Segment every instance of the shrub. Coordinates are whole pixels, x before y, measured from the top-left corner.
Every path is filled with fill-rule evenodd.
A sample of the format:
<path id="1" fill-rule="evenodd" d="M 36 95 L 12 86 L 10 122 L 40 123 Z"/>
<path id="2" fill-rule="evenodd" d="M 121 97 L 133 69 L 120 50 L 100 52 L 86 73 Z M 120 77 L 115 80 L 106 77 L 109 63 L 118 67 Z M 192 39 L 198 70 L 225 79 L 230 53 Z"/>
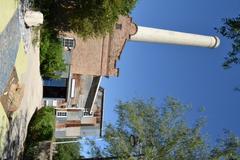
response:
<path id="1" fill-rule="evenodd" d="M 49 140 L 52 138 L 55 128 L 55 122 L 54 109 L 51 107 L 43 107 L 36 113 L 31 121 L 30 121 L 28 130 L 28 134 L 31 135 L 31 140 L 34 141 L 38 142 L 40 141 Z"/>
<path id="2" fill-rule="evenodd" d="M 34 114 L 29 124 L 28 128 L 28 132 L 27 137 L 25 143 L 24 159 L 28 160 L 29 159 L 36 159 L 40 150 L 39 147 L 39 142 L 42 141 L 51 140 L 53 136 L 55 129 L 55 116 L 54 112 L 55 112 L 53 107 L 44 107 L 42 108 Z"/>
<path id="3" fill-rule="evenodd" d="M 58 144 L 56 147 L 56 149 L 57 153 L 53 155 L 53 160 L 75 160 L 80 159 L 80 144 L 78 143 L 67 143 L 65 144 Z M 64 140 L 66 139 L 61 140 L 63 139 L 57 141 L 69 141 L 72 139 L 68 139 Z"/>
<path id="4" fill-rule="evenodd" d="M 66 70 L 66 66 L 64 62 L 63 55 L 63 47 L 61 41 L 57 38 L 57 34 L 53 31 L 52 30 L 45 27 L 41 29 L 41 33 L 40 52 L 40 68 L 41 74 L 43 78 L 49 78 L 56 79 L 60 78 L 59 72 L 62 72 Z"/>

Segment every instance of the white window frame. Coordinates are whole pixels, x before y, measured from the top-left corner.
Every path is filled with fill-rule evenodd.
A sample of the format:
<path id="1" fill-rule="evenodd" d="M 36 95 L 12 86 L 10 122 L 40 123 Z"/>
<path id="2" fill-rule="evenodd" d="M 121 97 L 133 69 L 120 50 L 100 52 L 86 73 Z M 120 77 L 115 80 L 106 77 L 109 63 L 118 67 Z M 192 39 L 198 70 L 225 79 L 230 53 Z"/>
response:
<path id="1" fill-rule="evenodd" d="M 63 37 L 62 39 L 62 43 L 65 49 L 73 49 L 75 46 L 75 39 L 73 38 L 67 37 Z M 72 46 L 68 46 L 66 42 L 65 41 L 72 41 Z M 69 43 L 71 42 L 67 42 Z"/>
<path id="2" fill-rule="evenodd" d="M 56 117 L 67 117 L 67 111 L 57 111 L 56 113 Z M 65 115 L 61 115 L 61 113 L 63 114 Z"/>

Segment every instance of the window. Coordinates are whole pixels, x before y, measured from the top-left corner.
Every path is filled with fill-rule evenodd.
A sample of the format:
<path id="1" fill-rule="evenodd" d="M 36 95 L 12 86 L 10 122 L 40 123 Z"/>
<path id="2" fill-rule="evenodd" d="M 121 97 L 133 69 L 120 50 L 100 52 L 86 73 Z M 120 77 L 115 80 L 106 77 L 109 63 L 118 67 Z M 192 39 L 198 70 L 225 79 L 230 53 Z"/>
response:
<path id="1" fill-rule="evenodd" d="M 75 46 L 75 40 L 72 38 L 63 38 L 62 43 L 63 41 L 63 46 L 68 49 L 73 49 Z"/>
<path id="2" fill-rule="evenodd" d="M 57 111 L 57 117 L 67 117 L 67 112 L 65 111 Z"/>
<path id="3" fill-rule="evenodd" d="M 84 115 L 83 113 L 84 117 L 88 117 L 91 116 L 92 117 L 94 115 L 90 113 L 89 109 L 85 108 L 84 113 L 83 111 Z"/>
<path id="4" fill-rule="evenodd" d="M 118 24 L 118 22 L 115 26 L 115 28 L 121 30 L 122 28 L 122 24 Z"/>

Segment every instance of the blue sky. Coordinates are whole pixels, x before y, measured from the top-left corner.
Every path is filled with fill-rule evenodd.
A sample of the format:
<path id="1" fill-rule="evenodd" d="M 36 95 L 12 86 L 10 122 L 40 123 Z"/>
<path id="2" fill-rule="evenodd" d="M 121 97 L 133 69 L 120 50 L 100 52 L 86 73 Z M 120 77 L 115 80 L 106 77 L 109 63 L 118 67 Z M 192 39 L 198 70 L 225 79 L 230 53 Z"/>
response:
<path id="1" fill-rule="evenodd" d="M 224 60 L 224 57 L 231 48 L 231 42 L 223 37 L 217 34 L 213 28 L 222 25 L 221 18 L 228 17 L 236 17 L 240 12 L 240 0 L 210 0 L 212 1 L 204 0 L 199 1 L 191 0 L 140 0 L 132 13 L 133 21 L 139 25 L 173 30 L 208 35 L 218 35 L 221 40 L 221 44 L 219 48 L 215 49 L 201 48 L 195 47 L 133 42 L 128 42 L 125 47 L 122 54 L 121 59 L 117 64 L 120 69 L 120 77 L 104 78 L 102 84 L 105 90 L 104 122 L 114 122 L 116 115 L 113 110 L 119 100 L 129 100 L 135 97 L 146 99 L 150 97 L 154 97 L 157 104 L 162 104 L 165 97 L 170 96 L 177 97 L 181 102 L 193 105 L 193 111 L 187 116 L 190 123 L 200 115 L 197 112 L 203 105 L 206 109 L 204 114 L 207 118 L 207 123 L 204 132 L 209 134 L 214 139 L 220 136 L 223 128 L 228 128 L 240 136 L 240 92 L 234 91 L 234 87 L 240 85 L 240 76 L 239 72 L 240 66 L 235 66 L 229 70 L 224 70 L 221 66 Z"/>

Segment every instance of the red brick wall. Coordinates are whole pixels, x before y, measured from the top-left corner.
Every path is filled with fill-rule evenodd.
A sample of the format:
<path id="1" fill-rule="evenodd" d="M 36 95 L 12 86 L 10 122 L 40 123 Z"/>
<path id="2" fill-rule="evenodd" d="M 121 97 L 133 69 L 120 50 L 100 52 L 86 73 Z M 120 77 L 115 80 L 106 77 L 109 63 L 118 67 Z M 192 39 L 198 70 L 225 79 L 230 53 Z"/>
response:
<path id="1" fill-rule="evenodd" d="M 130 17 L 126 17 L 120 16 L 117 23 L 122 25 L 122 29 L 116 29 L 115 26 L 113 32 L 103 37 L 95 38 L 91 38 L 84 40 L 73 33 L 64 33 L 63 36 L 74 38 L 76 42 L 76 46 L 72 51 L 72 73 L 78 74 L 95 75 L 100 76 L 98 75 L 107 76 L 114 76 L 118 75 L 118 69 L 116 69 L 115 64 L 119 57 L 123 49 L 125 43 L 129 38 L 130 35 L 135 34 L 136 30 L 136 25 L 132 21 Z"/>

